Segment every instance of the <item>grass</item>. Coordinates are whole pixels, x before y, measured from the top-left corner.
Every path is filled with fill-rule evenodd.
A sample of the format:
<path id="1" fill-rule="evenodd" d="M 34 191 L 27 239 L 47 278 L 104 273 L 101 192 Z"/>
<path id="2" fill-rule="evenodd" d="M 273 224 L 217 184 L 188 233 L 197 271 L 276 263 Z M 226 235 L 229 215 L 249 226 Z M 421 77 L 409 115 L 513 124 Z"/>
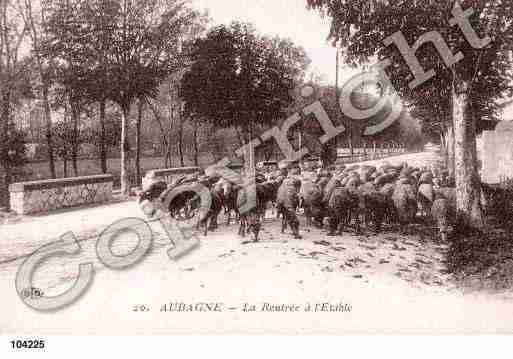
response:
<path id="1" fill-rule="evenodd" d="M 51 178 L 49 164 L 46 160 L 42 162 L 34 162 L 26 164 L 15 176 L 14 182 L 18 182 L 36 180 L 42 180 Z M 100 159 L 78 159 L 78 176 L 84 176 L 102 174 Z M 143 175 L 150 170 L 164 168 L 165 162 L 163 157 L 145 157 L 141 159 L 141 174 Z M 114 175 L 114 187 L 120 187 L 120 158 L 109 158 L 107 161 L 107 173 Z M 135 176 L 135 162 L 131 158 L 129 172 L 130 180 L 133 185 L 137 183 Z M 56 161 L 56 172 L 57 178 L 64 178 L 63 161 Z M 212 159 L 207 155 L 201 157 L 199 161 L 201 165 L 207 165 Z M 68 177 L 74 177 L 72 163 L 68 161 Z M 180 167 L 178 158 L 171 158 L 171 167 Z M 193 162 L 185 158 L 185 166 L 194 166 Z"/>
<path id="2" fill-rule="evenodd" d="M 446 259 L 449 272 L 453 274 L 454 278 L 459 285 L 465 289 L 472 290 L 483 290 L 495 292 L 508 290 L 513 288 L 513 247 L 512 234 L 501 230 L 492 230 L 485 233 L 468 233 L 455 235 L 450 244 Z"/>
<path id="3" fill-rule="evenodd" d="M 449 239 L 450 243 L 446 257 L 447 267 L 458 284 L 465 289 L 474 290 L 482 290 L 495 292 L 508 290 L 513 288 L 513 224 L 512 220 L 513 208 L 513 185 L 505 183 L 498 186 L 485 185 L 483 188 L 487 199 L 484 209 L 486 216 L 486 228 L 481 231 L 473 230 L 461 225 L 456 224 L 454 230 Z"/>

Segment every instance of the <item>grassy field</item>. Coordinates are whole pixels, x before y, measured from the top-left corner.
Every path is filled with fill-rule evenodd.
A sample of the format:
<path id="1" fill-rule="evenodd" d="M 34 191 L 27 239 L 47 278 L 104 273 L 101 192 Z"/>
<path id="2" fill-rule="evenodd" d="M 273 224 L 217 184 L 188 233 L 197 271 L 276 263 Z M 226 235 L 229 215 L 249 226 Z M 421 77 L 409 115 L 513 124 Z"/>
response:
<path id="1" fill-rule="evenodd" d="M 49 163 L 45 162 L 34 162 L 26 164 L 16 176 L 15 181 L 25 181 L 49 179 L 50 177 Z M 101 174 L 101 165 L 99 159 L 80 159 L 78 162 L 78 176 L 84 176 Z M 144 172 L 154 169 L 165 168 L 165 164 L 164 157 L 146 157 L 141 159 L 141 172 L 144 176 Z M 107 162 L 108 173 L 113 175 L 115 179 L 114 181 L 115 187 L 119 186 L 120 170 L 120 158 L 109 158 Z M 64 178 L 63 161 L 56 161 L 56 166 L 57 178 Z M 135 161 L 131 158 L 130 165 L 130 178 L 132 183 L 135 184 Z M 200 165 L 209 163 L 212 159 L 207 156 L 203 156 L 200 160 Z M 180 165 L 178 158 L 171 158 L 171 167 L 179 167 Z M 74 177 L 74 174 L 71 161 L 68 164 L 68 177 Z M 185 163 L 186 166 L 192 166 L 195 164 L 186 158 Z"/>

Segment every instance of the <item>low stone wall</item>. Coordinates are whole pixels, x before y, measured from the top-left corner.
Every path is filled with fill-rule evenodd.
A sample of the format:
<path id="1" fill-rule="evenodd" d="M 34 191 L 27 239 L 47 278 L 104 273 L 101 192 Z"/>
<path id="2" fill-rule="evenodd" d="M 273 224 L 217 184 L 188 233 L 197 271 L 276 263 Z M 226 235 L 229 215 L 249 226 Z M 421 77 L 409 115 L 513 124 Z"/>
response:
<path id="1" fill-rule="evenodd" d="M 11 184 L 9 188 L 11 209 L 18 214 L 28 214 L 45 212 L 62 208 L 72 207 L 81 205 L 106 202 L 112 199 L 113 175 L 97 175 L 91 176 L 36 181 L 15 183 Z"/>

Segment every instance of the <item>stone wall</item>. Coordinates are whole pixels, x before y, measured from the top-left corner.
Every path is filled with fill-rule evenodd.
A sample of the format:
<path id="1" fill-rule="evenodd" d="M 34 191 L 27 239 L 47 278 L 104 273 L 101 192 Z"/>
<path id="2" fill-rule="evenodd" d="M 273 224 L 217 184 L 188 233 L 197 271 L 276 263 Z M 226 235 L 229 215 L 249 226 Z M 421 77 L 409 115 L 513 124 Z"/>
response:
<path id="1" fill-rule="evenodd" d="M 9 194 L 7 186 L 5 184 L 5 180 L 1 167 L 0 169 L 0 211 L 3 209 L 8 207 L 9 203 Z"/>
<path id="2" fill-rule="evenodd" d="M 14 183 L 9 186 L 11 210 L 19 214 L 28 214 L 46 212 L 53 210 L 88 204 L 107 202 L 112 199 L 113 175 L 97 175 L 91 176 L 37 181 Z"/>

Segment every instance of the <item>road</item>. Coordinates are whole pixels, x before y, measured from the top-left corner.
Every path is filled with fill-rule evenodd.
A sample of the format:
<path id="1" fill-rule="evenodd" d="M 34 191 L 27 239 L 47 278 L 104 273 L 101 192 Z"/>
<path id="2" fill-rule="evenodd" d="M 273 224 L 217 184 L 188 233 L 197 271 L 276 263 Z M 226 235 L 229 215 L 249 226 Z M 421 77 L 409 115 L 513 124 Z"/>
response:
<path id="1" fill-rule="evenodd" d="M 513 306 L 510 295 L 467 294 L 455 287 L 445 269 L 443 259 L 446 246 L 435 241 L 429 234 L 399 235 L 395 232 L 356 234 L 350 231 L 339 237 L 327 237 L 325 232 L 302 225 L 303 240 L 296 240 L 288 233 L 281 235 L 277 221 L 269 219 L 265 223 L 260 243 L 244 242 L 236 235 L 237 227 L 221 224 L 219 229 L 207 237 L 200 237 L 201 245 L 179 260 L 170 260 L 165 252 L 171 245 L 158 223 L 152 223 L 154 247 L 140 263 L 126 270 L 113 270 L 105 267 L 96 257 L 95 234 L 120 217 L 141 217 L 136 202 L 124 202 L 111 205 L 58 213 L 49 216 L 24 218 L 17 223 L 2 226 L 2 255 L 7 258 L 52 240 L 70 229 L 83 239 L 81 252 L 74 256 L 55 257 L 42 264 L 34 276 L 34 286 L 41 289 L 46 296 L 57 295 L 70 287 L 78 274 L 78 264 L 92 262 L 95 269 L 94 281 L 82 298 L 65 309 L 49 313 L 38 312 L 26 306 L 17 295 L 14 286 L 15 277 L 23 258 L 0 265 L 0 285 L 3 305 L 0 311 L 0 333 L 51 334 L 157 334 L 180 333 L 419 333 L 511 333 Z M 130 252 L 138 244 L 134 235 L 126 234 L 113 242 L 113 252 L 119 255 Z M 163 305 L 187 308 L 204 302 L 221 310 L 213 312 L 196 311 L 190 312 L 162 311 Z M 149 311 L 133 311 L 143 305 Z M 205 308 L 206 303 L 195 307 Z"/>

